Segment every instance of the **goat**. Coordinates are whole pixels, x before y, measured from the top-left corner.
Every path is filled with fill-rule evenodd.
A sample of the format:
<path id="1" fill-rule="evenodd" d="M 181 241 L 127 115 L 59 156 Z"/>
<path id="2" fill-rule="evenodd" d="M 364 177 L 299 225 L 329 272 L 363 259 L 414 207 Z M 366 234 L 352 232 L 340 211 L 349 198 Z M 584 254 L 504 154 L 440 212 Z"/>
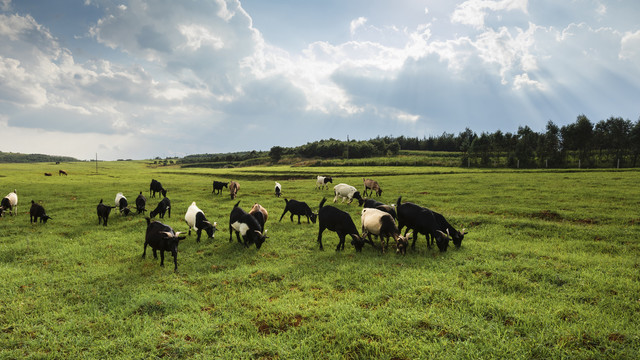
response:
<path id="1" fill-rule="evenodd" d="M 144 213 L 146 210 L 146 197 L 142 194 L 141 190 L 135 201 L 137 213 L 138 214 Z"/>
<path id="2" fill-rule="evenodd" d="M 166 212 L 168 212 L 168 216 L 170 219 L 171 209 L 171 203 L 169 199 L 170 198 L 164 197 L 158 204 L 155 209 L 150 212 L 150 218 L 154 218 L 158 214 L 161 219 L 164 218 Z"/>
<path id="3" fill-rule="evenodd" d="M 197 234 L 197 242 L 200 242 L 201 234 L 202 230 L 205 230 L 209 238 L 214 238 L 215 231 L 217 230 L 217 224 L 215 221 L 213 224 L 207 220 L 205 216 L 203 211 L 198 208 L 195 201 L 189 206 L 189 207 L 185 215 L 185 221 L 189 227 L 189 237 L 191 234 L 191 229 L 195 230 Z"/>
<path id="4" fill-rule="evenodd" d="M 167 190 L 163 188 L 162 184 L 158 181 L 154 179 L 153 178 L 150 184 L 150 197 L 155 198 L 156 193 L 160 193 L 164 197 L 168 196 L 167 195 Z"/>
<path id="5" fill-rule="evenodd" d="M 121 214 L 126 216 L 130 213 L 130 209 L 128 207 L 128 202 L 125 196 L 120 192 L 116 194 L 115 199 L 115 205 L 118 207 Z"/>
<path id="6" fill-rule="evenodd" d="M 51 176 L 52 176 L 52 173 L 48 173 L 46 172 L 45 171 L 44 176 L 48 176 L 46 177 Z"/>
<path id="7" fill-rule="evenodd" d="M 371 179 L 367 179 L 363 178 L 363 181 L 365 189 L 363 195 L 367 197 L 367 192 L 369 189 L 372 195 L 375 191 L 376 196 L 381 196 L 382 192 L 382 190 L 379 185 L 377 181 Z"/>
<path id="8" fill-rule="evenodd" d="M 69 174 L 64 170 L 59 170 L 59 176 L 62 175 L 68 176 L 67 175 Z"/>
<path id="9" fill-rule="evenodd" d="M 231 243 L 233 233 L 235 232 L 238 242 L 242 243 L 248 248 L 250 244 L 255 244 L 257 249 L 259 249 L 268 237 L 266 235 L 267 231 L 260 231 L 260 225 L 257 219 L 252 215 L 246 212 L 238 206 L 240 201 L 238 201 L 234 206 L 230 214 L 229 226 L 230 236 L 229 240 Z M 240 239 L 240 235 L 242 235 L 242 240 Z"/>
<path id="10" fill-rule="evenodd" d="M 43 206 L 34 202 L 35 201 L 31 200 L 30 217 L 30 223 L 36 222 L 37 223 L 38 222 L 38 218 L 40 218 L 40 222 L 46 224 L 47 220 L 52 219 L 52 218 L 47 215 Z"/>
<path id="11" fill-rule="evenodd" d="M 328 176 L 317 176 L 316 187 L 316 189 L 320 189 L 323 190 L 326 185 L 327 190 L 329 187 L 328 183 L 332 183 L 332 177 Z"/>
<path id="12" fill-rule="evenodd" d="M 229 187 L 230 195 L 232 200 L 236 198 L 237 197 L 237 193 L 240 188 L 240 187 L 239 183 L 235 181 L 231 181 L 230 183 L 229 181 Z"/>
<path id="13" fill-rule="evenodd" d="M 383 211 L 376 208 L 363 208 L 361 213 L 362 235 L 363 239 L 366 235 L 371 243 L 371 234 L 379 236 L 381 244 L 381 251 L 384 252 L 388 244 L 388 238 L 393 237 L 396 244 L 396 253 L 405 254 L 408 244 L 408 240 L 413 235 L 410 233 L 405 236 L 400 236 L 400 231 L 391 215 Z"/>
<path id="14" fill-rule="evenodd" d="M 268 218 L 268 211 L 264 207 L 257 203 L 255 203 L 248 213 L 255 217 L 260 225 L 260 232 L 264 231 L 264 225 L 266 222 Z"/>
<path id="15" fill-rule="evenodd" d="M 301 216 L 306 216 L 309 224 L 311 222 L 316 223 L 317 215 L 316 213 L 313 213 L 309 206 L 304 202 L 293 200 L 287 200 L 285 197 L 285 208 L 281 216 L 279 221 L 281 221 L 284 216 L 287 212 L 290 212 L 290 218 L 293 223 L 294 214 L 298 216 L 298 224 L 301 224 L 300 220 Z"/>
<path id="16" fill-rule="evenodd" d="M 148 244 L 153 250 L 154 259 L 157 259 L 157 250 L 159 250 L 161 258 L 160 266 L 164 267 L 164 252 L 168 251 L 172 253 L 174 261 L 174 272 L 177 272 L 177 247 L 180 241 L 186 238 L 185 236 L 180 236 L 181 232 L 174 232 L 171 227 L 160 222 L 156 221 L 151 222 L 150 218 L 146 218 L 147 224 L 144 247 L 142 258 L 146 258 L 146 249 Z"/>
<path id="17" fill-rule="evenodd" d="M 343 203 L 347 198 L 350 205 L 354 198 L 359 200 L 359 205 L 362 205 L 364 201 L 361 196 L 359 192 L 355 187 L 342 183 L 334 186 L 334 193 L 335 195 L 333 203 L 337 202 L 338 197 L 342 198 Z"/>
<path id="18" fill-rule="evenodd" d="M 0 207 L 4 213 L 7 209 L 11 215 L 17 215 L 18 198 L 17 191 L 18 190 L 14 190 L 14 191 L 6 195 L 0 202 Z"/>
<path id="19" fill-rule="evenodd" d="M 433 213 L 441 231 L 447 233 L 451 237 L 454 244 L 456 248 L 460 248 L 462 240 L 467 233 L 464 228 L 460 231 L 458 231 L 450 225 L 448 221 L 444 217 L 444 216 L 437 212 L 433 211 Z"/>
<path id="20" fill-rule="evenodd" d="M 280 183 L 276 182 L 275 183 L 275 195 L 276 197 L 280 197 L 282 192 L 282 188 Z"/>
<path id="21" fill-rule="evenodd" d="M 384 211 L 390 214 L 395 219 L 397 219 L 397 214 L 395 209 L 395 205 L 388 205 L 373 199 L 365 199 L 363 202 L 363 208 L 376 208 L 380 210 Z"/>
<path id="22" fill-rule="evenodd" d="M 361 252 L 361 250 L 364 245 L 364 241 L 361 237 L 350 215 L 343 211 L 332 206 L 323 206 L 327 198 L 323 198 L 320 203 L 318 213 L 319 231 L 317 240 L 320 246 L 320 250 L 324 250 L 322 242 L 322 234 L 325 229 L 336 232 L 340 240 L 336 248 L 336 251 L 344 250 L 345 239 L 347 234 L 352 237 L 351 243 L 355 248 L 357 252 Z"/>
<path id="23" fill-rule="evenodd" d="M 97 206 L 98 225 L 103 224 L 106 228 L 107 224 L 109 215 L 112 209 L 116 207 L 117 206 L 108 206 L 104 204 L 102 198 Z"/>
<path id="24" fill-rule="evenodd" d="M 213 180 L 213 187 L 212 194 L 219 194 L 221 193 L 223 188 L 228 188 L 228 183 Z"/>
<path id="25" fill-rule="evenodd" d="M 431 248 L 434 239 L 440 252 L 445 252 L 451 239 L 445 233 L 440 230 L 436 218 L 431 210 L 425 208 L 409 202 L 401 203 L 401 196 L 397 201 L 398 227 L 400 231 L 406 226 L 405 236 L 410 229 L 413 229 L 415 233 L 413 237 L 412 246 L 413 250 L 415 247 L 415 243 L 420 233 L 426 236 L 428 248 Z"/>

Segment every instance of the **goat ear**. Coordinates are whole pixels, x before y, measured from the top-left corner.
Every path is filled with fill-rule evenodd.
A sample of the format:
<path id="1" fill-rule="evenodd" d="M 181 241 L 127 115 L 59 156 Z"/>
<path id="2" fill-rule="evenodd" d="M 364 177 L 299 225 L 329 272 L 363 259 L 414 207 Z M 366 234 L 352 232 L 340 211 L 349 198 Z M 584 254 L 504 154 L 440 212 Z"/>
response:
<path id="1" fill-rule="evenodd" d="M 461 232 L 463 235 L 468 234 L 468 233 L 465 228 L 462 228 Z"/>

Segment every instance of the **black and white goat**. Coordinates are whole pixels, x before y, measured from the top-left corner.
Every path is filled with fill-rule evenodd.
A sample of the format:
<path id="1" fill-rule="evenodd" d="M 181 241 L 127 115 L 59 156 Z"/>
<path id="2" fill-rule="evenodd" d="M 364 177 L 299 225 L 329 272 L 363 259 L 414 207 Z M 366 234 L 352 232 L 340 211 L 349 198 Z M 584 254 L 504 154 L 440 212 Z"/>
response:
<path id="1" fill-rule="evenodd" d="M 46 212 L 43 206 L 37 203 L 35 203 L 32 199 L 31 203 L 30 214 L 30 223 L 36 222 L 37 224 L 39 218 L 41 223 L 42 223 L 46 224 L 47 220 L 52 219 L 46 213 Z"/>
<path id="2" fill-rule="evenodd" d="M 118 208 L 121 215 L 127 215 L 130 213 L 130 209 L 128 207 L 128 202 L 126 198 L 123 194 L 123 193 L 120 192 L 116 194 L 115 199 L 115 204 Z"/>
<path id="3" fill-rule="evenodd" d="M 150 218 L 146 218 L 147 224 L 144 247 L 142 258 L 146 258 L 146 249 L 148 244 L 152 248 L 154 259 L 157 259 L 157 250 L 159 250 L 161 258 L 160 266 L 164 266 L 164 252 L 167 251 L 172 253 L 174 262 L 174 272 L 177 272 L 177 248 L 180 241 L 181 240 L 185 239 L 185 236 L 180 236 L 180 232 L 176 232 L 169 226 L 157 221 L 151 221 Z"/>
<path id="4" fill-rule="evenodd" d="M 313 213 L 309 206 L 304 202 L 293 200 L 288 200 L 284 198 L 286 205 L 279 221 L 281 221 L 287 212 L 290 212 L 290 217 L 291 221 L 295 221 L 293 219 L 294 215 L 298 215 L 298 224 L 301 224 L 300 220 L 301 216 L 306 216 L 309 224 L 311 222 L 316 223 L 317 215 L 316 213 Z"/>
<path id="5" fill-rule="evenodd" d="M 162 184 L 158 181 L 154 179 L 153 178 L 150 184 L 150 197 L 155 198 L 156 193 L 160 193 L 164 197 L 168 196 L 167 195 L 167 190 L 163 188 Z"/>
<path id="6" fill-rule="evenodd" d="M 322 237 L 323 231 L 326 229 L 336 232 L 340 240 L 336 248 L 336 251 L 344 250 L 345 240 L 346 236 L 348 235 L 352 237 L 351 243 L 359 253 L 364 245 L 364 240 L 360 235 L 349 213 L 343 211 L 332 206 L 323 206 L 327 198 L 323 198 L 320 203 L 318 213 L 319 230 L 317 240 L 320 246 L 320 250 L 323 250 Z"/>
<path id="7" fill-rule="evenodd" d="M 392 216 L 386 212 L 383 211 L 376 208 L 363 208 L 361 213 L 362 237 L 367 237 L 372 244 L 371 235 L 380 236 L 381 250 L 383 254 L 388 244 L 388 238 L 392 236 L 395 241 L 396 247 L 396 253 L 405 254 L 408 246 L 408 241 L 411 237 L 412 233 L 402 236 Z"/>
<path id="8" fill-rule="evenodd" d="M 248 213 L 238 206 L 240 201 L 238 201 L 234 206 L 230 214 L 229 226 L 230 236 L 229 240 L 231 243 L 233 234 L 235 232 L 238 242 L 243 243 L 245 247 L 249 247 L 250 244 L 255 244 L 257 249 L 259 249 L 268 237 L 266 235 L 267 231 L 262 232 L 260 229 L 260 225 L 257 219 L 252 215 Z M 242 236 L 242 241 L 240 237 L 240 236 Z"/>
<path id="9" fill-rule="evenodd" d="M 212 224 L 205 216 L 203 211 L 197 207 L 195 200 L 189 207 L 185 215 L 185 220 L 189 227 L 189 231 L 188 234 L 191 235 L 191 229 L 195 230 L 197 234 L 197 242 L 200 242 L 201 234 L 202 230 L 205 230 L 209 238 L 214 238 L 215 231 L 217 230 L 217 223 L 215 222 Z"/>
<path id="10" fill-rule="evenodd" d="M 99 224 L 100 226 L 101 222 L 106 227 L 110 213 L 112 209 L 116 208 L 116 206 L 108 206 L 104 204 L 103 205 L 103 200 L 102 198 L 97 206 L 98 225 Z"/>
<path id="11" fill-rule="evenodd" d="M 17 190 L 12 191 L 8 194 L 2 199 L 0 203 L 0 208 L 2 209 L 0 212 L 3 212 L 8 210 L 11 215 L 16 215 L 17 213 L 18 199 Z"/>
<path id="12" fill-rule="evenodd" d="M 170 198 L 164 197 L 158 204 L 155 209 L 150 212 L 150 218 L 154 218 L 157 215 L 159 215 L 159 218 L 164 218 L 166 212 L 167 213 L 168 211 L 168 216 L 170 219 L 171 211 L 171 203 L 169 199 Z"/>
<path id="13" fill-rule="evenodd" d="M 316 189 L 324 189 L 326 186 L 327 190 L 329 187 L 328 183 L 332 183 L 332 177 L 328 176 L 317 176 L 316 185 Z"/>
<path id="14" fill-rule="evenodd" d="M 349 204 L 355 199 L 359 200 L 359 205 L 362 205 L 364 201 L 359 192 L 356 188 L 352 186 L 347 184 L 342 183 L 334 186 L 334 192 L 335 196 L 333 202 L 335 203 L 339 197 L 341 198 L 343 203 L 347 199 Z"/>
<path id="15" fill-rule="evenodd" d="M 280 197 L 282 193 L 282 187 L 280 183 L 279 182 L 275 182 L 275 195 L 276 197 Z"/>
<path id="16" fill-rule="evenodd" d="M 435 242 L 441 252 L 445 252 L 451 239 L 447 234 L 439 230 L 439 225 L 433 212 L 426 208 L 422 207 L 410 202 L 401 203 L 401 196 L 397 201 L 398 227 L 400 231 L 406 226 L 405 236 L 410 229 L 414 229 L 414 234 L 411 248 L 415 248 L 415 243 L 418 237 L 418 233 L 426 236 L 427 244 L 430 249 L 435 239 Z"/>

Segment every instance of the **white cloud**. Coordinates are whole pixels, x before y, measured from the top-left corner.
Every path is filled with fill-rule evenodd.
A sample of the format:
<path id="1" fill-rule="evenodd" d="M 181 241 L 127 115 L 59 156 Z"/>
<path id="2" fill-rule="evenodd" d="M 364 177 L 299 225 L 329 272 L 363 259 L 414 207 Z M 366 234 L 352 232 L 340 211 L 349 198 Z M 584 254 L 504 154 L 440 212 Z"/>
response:
<path id="1" fill-rule="evenodd" d="M 632 33 L 628 32 L 624 34 L 621 40 L 621 50 L 618 58 L 635 62 L 636 64 L 640 64 L 640 30 Z"/>
<path id="2" fill-rule="evenodd" d="M 528 0 L 468 0 L 457 6 L 451 17 L 452 22 L 471 26 L 480 29 L 484 26 L 486 16 L 488 11 L 509 11 L 518 10 L 527 13 Z"/>
<path id="3" fill-rule="evenodd" d="M 355 35 L 356 30 L 366 24 L 367 20 L 365 17 L 360 17 L 356 19 L 351 21 L 350 26 L 350 32 L 352 36 Z"/>

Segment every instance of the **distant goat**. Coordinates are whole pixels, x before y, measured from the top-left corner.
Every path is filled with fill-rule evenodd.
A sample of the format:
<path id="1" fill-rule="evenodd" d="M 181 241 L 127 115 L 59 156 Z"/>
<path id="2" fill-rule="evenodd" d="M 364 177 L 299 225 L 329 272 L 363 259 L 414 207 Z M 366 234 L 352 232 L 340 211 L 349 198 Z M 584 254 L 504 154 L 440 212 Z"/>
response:
<path id="1" fill-rule="evenodd" d="M 111 210 L 117 206 L 108 206 L 104 204 L 102 198 L 97 206 L 98 225 L 99 224 L 100 226 L 101 222 L 106 227 Z"/>
<path id="2" fill-rule="evenodd" d="M 226 182 L 215 181 L 214 179 L 213 184 L 213 188 L 212 193 L 219 194 L 221 193 L 223 188 L 228 188 L 228 182 L 224 183 Z"/>
<path id="3" fill-rule="evenodd" d="M 318 189 L 324 189 L 326 186 L 327 190 L 329 187 L 328 183 L 332 183 L 332 177 L 328 176 L 317 176 L 316 187 Z"/>
<path id="4" fill-rule="evenodd" d="M 209 238 L 214 238 L 215 231 L 217 230 L 217 224 L 215 221 L 213 224 L 207 220 L 205 216 L 203 211 L 198 208 L 195 201 L 189 206 L 189 207 L 185 215 L 185 221 L 189 227 L 189 235 L 191 235 L 191 229 L 195 230 L 197 234 L 197 242 L 200 242 L 201 234 L 202 230 L 205 230 Z"/>
<path id="5" fill-rule="evenodd" d="M 231 181 L 230 183 L 229 181 L 229 187 L 230 195 L 232 200 L 236 198 L 237 197 L 237 193 L 240 188 L 240 187 L 239 183 L 235 181 Z"/>
<path id="6" fill-rule="evenodd" d="M 59 176 L 62 175 L 68 176 L 67 175 L 69 174 L 64 170 L 59 170 Z"/>
<path id="7" fill-rule="evenodd" d="M 367 192 L 369 189 L 371 194 L 375 193 L 377 196 L 381 196 L 382 192 L 382 190 L 379 185 L 377 181 L 371 179 L 367 179 L 363 178 L 364 185 L 365 189 L 363 195 L 367 197 Z"/>
<path id="8" fill-rule="evenodd" d="M 280 183 L 276 182 L 275 183 L 275 195 L 276 197 L 280 197 L 282 192 L 282 187 Z"/>
<path id="9" fill-rule="evenodd" d="M 229 240 L 231 243 L 233 234 L 235 232 L 238 242 L 243 243 L 245 247 L 249 247 L 250 244 L 255 244 L 257 249 L 259 249 L 267 238 L 266 233 L 267 233 L 266 229 L 264 232 L 260 231 L 260 224 L 256 218 L 239 207 L 239 201 L 234 206 L 230 214 L 229 226 L 230 236 Z M 240 236 L 242 236 L 242 240 L 241 240 Z"/>
<path id="10" fill-rule="evenodd" d="M 138 196 L 135 201 L 137 213 L 138 214 L 144 213 L 146 210 L 146 197 L 142 194 L 141 190 Z"/>
<path id="11" fill-rule="evenodd" d="M 52 173 L 48 173 L 46 172 L 45 171 L 44 176 L 52 176 Z"/>
<path id="12" fill-rule="evenodd" d="M 323 231 L 326 229 L 336 232 L 339 238 L 339 242 L 336 248 L 336 251 L 344 250 L 345 240 L 346 236 L 348 235 L 352 237 L 351 243 L 359 253 L 364 245 L 364 241 L 361 237 L 349 213 L 343 211 L 332 206 L 323 206 L 327 198 L 323 198 L 320 203 L 318 213 L 319 230 L 317 240 L 320 246 L 320 250 L 323 250 L 322 237 Z"/>
<path id="13" fill-rule="evenodd" d="M 35 203 L 32 199 L 31 203 L 30 214 L 30 221 L 31 223 L 36 222 L 37 224 L 39 218 L 41 223 L 42 223 L 46 224 L 47 220 L 52 219 L 46 213 L 44 208 L 42 205 Z"/>
<path id="14" fill-rule="evenodd" d="M 156 193 L 160 193 L 164 197 L 168 196 L 167 195 L 167 190 L 163 188 L 162 184 L 158 181 L 154 179 L 153 178 L 150 184 L 150 196 L 151 198 L 155 198 Z"/>
<path id="15" fill-rule="evenodd" d="M 300 220 L 301 216 L 306 216 L 309 224 L 311 222 L 316 223 L 317 214 L 312 212 L 311 208 L 304 202 L 293 200 L 287 200 L 285 197 L 285 208 L 283 212 L 279 221 L 281 221 L 287 212 L 290 212 L 290 218 L 292 222 L 294 215 L 298 215 L 298 224 L 301 224 Z"/>
<path id="16" fill-rule="evenodd" d="M 116 194 L 115 199 L 115 204 L 119 209 L 121 215 L 127 215 L 130 213 L 130 209 L 128 207 L 128 202 L 125 196 L 120 192 Z"/>
<path id="17" fill-rule="evenodd" d="M 166 212 L 167 213 L 168 211 L 168 216 L 170 219 L 171 211 L 171 203 L 169 199 L 170 198 L 164 197 L 158 204 L 155 209 L 150 212 L 150 218 L 154 218 L 158 214 L 160 218 L 164 218 Z"/>
<path id="18" fill-rule="evenodd" d="M 177 272 L 177 248 L 180 240 L 185 239 L 185 236 L 180 236 L 180 232 L 175 233 L 171 227 L 160 222 L 150 220 L 150 218 L 146 218 L 147 224 L 144 247 L 142 258 L 146 258 L 146 249 L 148 244 L 153 250 L 154 259 L 157 259 L 157 250 L 160 250 L 161 261 L 160 266 L 164 266 L 164 252 L 168 251 L 172 253 L 174 261 L 174 272 Z"/>

